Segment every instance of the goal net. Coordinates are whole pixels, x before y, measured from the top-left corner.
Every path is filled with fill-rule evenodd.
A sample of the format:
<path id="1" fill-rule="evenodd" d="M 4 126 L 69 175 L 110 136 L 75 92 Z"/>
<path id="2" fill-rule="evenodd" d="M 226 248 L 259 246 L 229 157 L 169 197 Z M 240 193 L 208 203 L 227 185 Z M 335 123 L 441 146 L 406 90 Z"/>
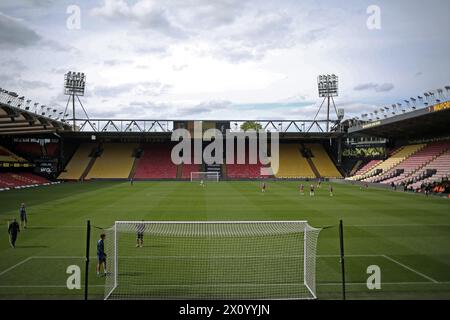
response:
<path id="1" fill-rule="evenodd" d="M 105 245 L 108 272 L 105 284 L 105 299 L 316 299 L 315 275 L 316 271 L 316 246 L 320 229 L 312 228 L 306 221 L 214 222 L 195 222 L 117 221 L 113 227 L 107 230 Z M 138 233 L 143 234 L 143 247 L 136 246 Z"/>
<path id="2" fill-rule="evenodd" d="M 214 181 L 218 182 L 219 180 L 219 173 L 217 172 L 191 172 L 191 181 L 199 181 L 203 180 L 204 181 Z"/>

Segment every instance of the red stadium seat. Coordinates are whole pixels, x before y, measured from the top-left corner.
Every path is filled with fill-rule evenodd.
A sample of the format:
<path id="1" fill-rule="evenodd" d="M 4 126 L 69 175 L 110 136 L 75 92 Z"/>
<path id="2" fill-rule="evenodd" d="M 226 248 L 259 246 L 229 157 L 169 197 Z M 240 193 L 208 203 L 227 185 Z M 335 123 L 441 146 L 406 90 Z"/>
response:
<path id="1" fill-rule="evenodd" d="M 143 147 L 143 153 L 140 159 L 139 159 L 134 177 L 136 179 L 175 179 L 177 172 L 177 166 L 172 163 L 171 156 L 171 146 L 166 144 L 148 144 Z"/>
<path id="2" fill-rule="evenodd" d="M 0 173 L 0 188 L 13 188 L 32 185 L 36 185 L 48 183 L 50 182 L 47 179 L 31 173 Z"/>

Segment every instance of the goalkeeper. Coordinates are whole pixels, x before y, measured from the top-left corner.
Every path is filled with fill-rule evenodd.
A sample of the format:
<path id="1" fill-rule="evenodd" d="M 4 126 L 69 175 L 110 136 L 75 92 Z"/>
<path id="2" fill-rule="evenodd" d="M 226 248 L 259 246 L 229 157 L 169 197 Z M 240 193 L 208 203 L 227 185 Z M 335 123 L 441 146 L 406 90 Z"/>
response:
<path id="1" fill-rule="evenodd" d="M 104 250 L 104 241 L 106 237 L 106 235 L 101 233 L 100 238 L 97 243 L 97 252 L 98 262 L 96 270 L 97 272 L 97 276 L 99 276 L 102 265 L 103 265 L 105 275 L 107 274 L 106 259 L 106 254 Z"/>
<path id="2" fill-rule="evenodd" d="M 144 238 L 145 224 L 143 223 L 139 223 L 137 226 L 136 231 L 137 229 L 137 240 L 136 247 L 143 247 Z"/>

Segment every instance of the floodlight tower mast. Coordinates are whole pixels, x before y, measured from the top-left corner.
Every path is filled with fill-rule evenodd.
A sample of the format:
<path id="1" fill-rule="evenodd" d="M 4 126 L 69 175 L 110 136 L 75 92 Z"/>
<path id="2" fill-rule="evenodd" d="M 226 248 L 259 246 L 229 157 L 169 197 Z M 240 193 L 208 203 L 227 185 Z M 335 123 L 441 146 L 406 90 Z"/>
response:
<path id="1" fill-rule="evenodd" d="M 84 73 L 68 71 L 64 76 L 64 94 L 69 96 L 64 113 L 65 116 L 70 100 L 72 100 L 73 131 L 76 131 L 76 109 L 75 98 L 77 99 L 83 110 L 87 118 L 89 118 L 85 109 L 79 97 L 84 95 L 85 91 L 86 77 Z"/>
<path id="2" fill-rule="evenodd" d="M 335 105 L 333 97 L 338 96 L 338 76 L 333 74 L 329 75 L 319 75 L 317 80 L 318 84 L 318 89 L 319 97 L 324 98 L 314 119 L 315 121 L 325 101 L 327 101 L 327 111 L 326 132 L 329 132 L 330 112 L 331 101 L 332 102 L 337 116 L 339 119 L 339 115 Z"/>

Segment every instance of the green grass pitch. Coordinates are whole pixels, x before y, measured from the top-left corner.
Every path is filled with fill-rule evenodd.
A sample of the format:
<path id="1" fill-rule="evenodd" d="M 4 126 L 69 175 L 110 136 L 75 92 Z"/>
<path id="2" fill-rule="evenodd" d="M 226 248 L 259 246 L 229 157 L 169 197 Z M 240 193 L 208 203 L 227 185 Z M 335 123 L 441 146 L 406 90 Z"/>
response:
<path id="1" fill-rule="evenodd" d="M 328 183 L 324 183 L 313 198 L 299 195 L 298 188 L 299 182 L 269 182 L 267 193 L 261 194 L 259 181 L 209 183 L 204 189 L 198 183 L 184 182 L 135 182 L 133 186 L 126 182 L 104 182 L 68 183 L 52 186 L 4 192 L 0 193 L 0 223 L 5 227 L 0 235 L 0 299 L 22 298 L 29 299 L 83 299 L 83 290 L 67 290 L 66 285 L 66 269 L 68 265 L 77 264 L 84 270 L 85 234 L 86 220 L 90 219 L 94 226 L 109 227 L 117 220 L 306 220 L 314 227 L 335 226 L 342 217 L 345 227 L 346 269 L 348 299 L 450 299 L 450 200 L 371 188 L 362 190 L 357 186 L 334 184 L 334 198 L 328 195 Z M 340 299 L 340 274 L 338 232 L 337 226 L 322 230 L 319 237 L 317 267 L 317 294 L 319 299 Z M 6 229 L 7 220 L 17 216 L 20 202 L 25 202 L 28 208 L 29 228 L 20 234 L 16 249 L 10 249 Z M 103 299 L 104 279 L 95 276 L 95 257 L 90 264 L 90 299 Z M 378 265 L 381 269 L 381 290 L 369 290 L 366 285 L 368 276 L 366 272 L 368 265 Z M 91 252 L 95 256 L 95 246 L 100 230 L 93 228 Z"/>

